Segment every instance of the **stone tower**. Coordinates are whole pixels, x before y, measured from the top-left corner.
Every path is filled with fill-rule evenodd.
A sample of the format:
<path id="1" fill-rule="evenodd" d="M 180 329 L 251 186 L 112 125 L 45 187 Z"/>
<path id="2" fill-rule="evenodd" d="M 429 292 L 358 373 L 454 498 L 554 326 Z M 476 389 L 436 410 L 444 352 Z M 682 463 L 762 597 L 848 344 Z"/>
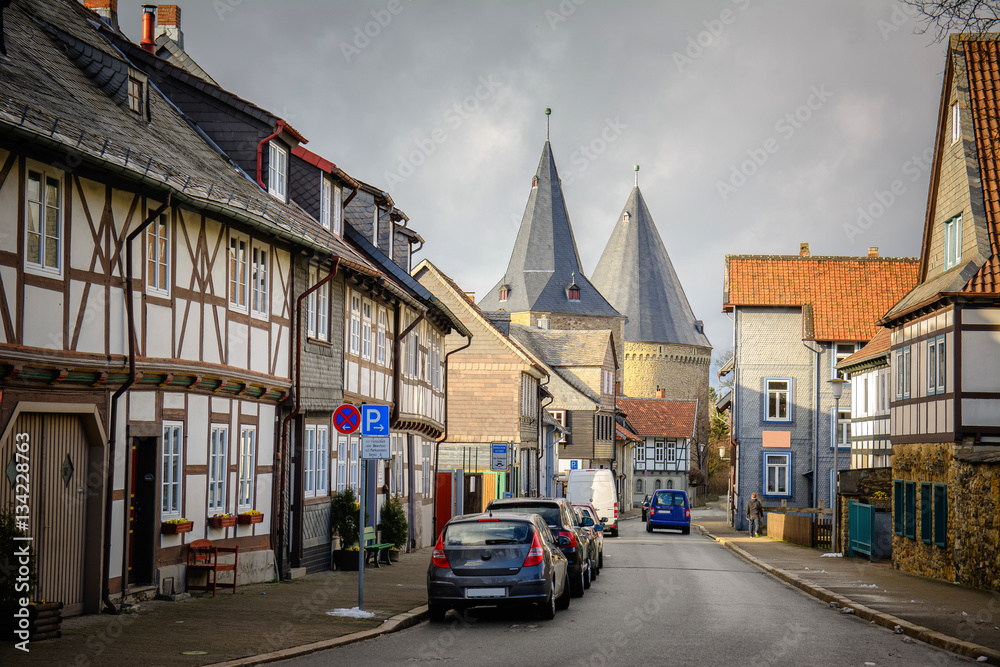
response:
<path id="1" fill-rule="evenodd" d="M 695 444 L 707 444 L 709 407 L 708 402 L 711 344 L 705 335 L 702 322 L 696 319 L 637 183 L 630 194 L 604 251 L 593 273 L 593 284 L 627 320 L 624 329 L 624 376 L 621 393 L 628 397 L 699 399 Z"/>

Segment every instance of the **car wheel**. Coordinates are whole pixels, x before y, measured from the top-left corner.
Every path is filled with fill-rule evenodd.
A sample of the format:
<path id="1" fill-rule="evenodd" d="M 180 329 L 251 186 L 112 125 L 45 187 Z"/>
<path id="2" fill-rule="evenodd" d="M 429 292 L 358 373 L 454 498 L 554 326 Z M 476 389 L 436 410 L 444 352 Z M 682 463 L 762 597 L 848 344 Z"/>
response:
<path id="1" fill-rule="evenodd" d="M 593 579 L 593 572 L 592 563 L 588 558 L 586 569 L 584 575 L 584 588 L 588 589 L 591 587 Z"/>
<path id="2" fill-rule="evenodd" d="M 682 531 L 682 534 L 686 535 L 690 534 L 690 528 L 689 526 L 687 527 L 683 527 L 681 533 Z"/>
<path id="3" fill-rule="evenodd" d="M 619 530 L 617 526 L 617 525 L 611 529 L 611 536 L 617 538 L 619 535 Z"/>
<path id="4" fill-rule="evenodd" d="M 598 565 L 599 569 L 603 568 L 603 549 L 599 554 Z"/>
<path id="5" fill-rule="evenodd" d="M 439 603 L 429 603 L 428 605 L 429 617 L 431 623 L 439 623 L 444 622 L 448 607 Z"/>
<path id="6" fill-rule="evenodd" d="M 555 581 L 553 579 L 550 585 L 550 590 L 549 594 L 539 608 L 539 614 L 542 620 L 551 620 L 555 617 L 556 611 Z"/>
<path id="7" fill-rule="evenodd" d="M 573 597 L 583 597 L 585 588 L 584 579 L 584 567 L 582 564 L 578 575 L 573 577 L 571 581 L 571 593 Z"/>
<path id="8" fill-rule="evenodd" d="M 645 522 L 647 521 L 647 515 L 644 511 L 642 514 L 642 521 Z"/>
<path id="9" fill-rule="evenodd" d="M 653 531 L 651 524 L 647 522 L 646 527 L 646 532 L 648 533 L 652 533 Z"/>
<path id="10" fill-rule="evenodd" d="M 596 579 L 600 573 L 600 557 L 598 554 L 597 560 L 592 561 L 592 579 Z"/>
<path id="11" fill-rule="evenodd" d="M 564 584 L 562 593 L 556 600 L 556 605 L 557 609 L 564 610 L 569 607 L 571 598 L 571 588 L 568 573 L 564 580 Z"/>

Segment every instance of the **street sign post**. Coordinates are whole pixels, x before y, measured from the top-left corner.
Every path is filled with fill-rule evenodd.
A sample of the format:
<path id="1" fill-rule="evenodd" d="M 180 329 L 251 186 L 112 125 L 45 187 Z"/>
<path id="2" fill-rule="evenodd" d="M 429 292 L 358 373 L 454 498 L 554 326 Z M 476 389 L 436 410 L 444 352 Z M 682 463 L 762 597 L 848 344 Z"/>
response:
<path id="1" fill-rule="evenodd" d="M 363 435 L 361 439 L 362 447 L 362 458 L 374 460 L 388 460 L 391 458 L 390 445 L 390 439 L 389 435 L 379 436 L 373 436 Z"/>
<path id="2" fill-rule="evenodd" d="M 358 609 L 363 611 L 364 552 L 365 504 L 365 484 L 367 473 L 367 461 L 374 459 L 390 460 L 390 438 L 389 405 L 364 404 L 359 411 L 355 408 L 357 419 L 352 421 L 352 415 L 344 414 L 344 421 L 353 424 L 352 434 L 360 428 L 362 436 L 361 441 L 362 450 L 361 454 L 359 488 L 359 570 Z M 335 423 L 340 412 L 339 408 L 335 415 Z"/>
<path id="3" fill-rule="evenodd" d="M 507 443 L 499 442 L 493 442 L 491 445 L 491 470 L 506 470 L 508 466 L 508 459 L 509 447 Z"/>

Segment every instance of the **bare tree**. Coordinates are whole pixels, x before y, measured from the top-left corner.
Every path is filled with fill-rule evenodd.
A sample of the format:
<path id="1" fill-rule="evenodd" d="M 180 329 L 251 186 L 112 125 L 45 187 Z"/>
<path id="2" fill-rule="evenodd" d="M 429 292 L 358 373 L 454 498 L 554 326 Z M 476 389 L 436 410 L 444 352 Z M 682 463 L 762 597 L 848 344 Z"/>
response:
<path id="1" fill-rule="evenodd" d="M 901 0 L 901 2 L 913 10 L 912 14 L 922 26 L 918 31 L 922 33 L 933 30 L 936 43 L 946 40 L 951 32 L 976 33 L 987 33 L 1000 23 L 1000 0 Z"/>

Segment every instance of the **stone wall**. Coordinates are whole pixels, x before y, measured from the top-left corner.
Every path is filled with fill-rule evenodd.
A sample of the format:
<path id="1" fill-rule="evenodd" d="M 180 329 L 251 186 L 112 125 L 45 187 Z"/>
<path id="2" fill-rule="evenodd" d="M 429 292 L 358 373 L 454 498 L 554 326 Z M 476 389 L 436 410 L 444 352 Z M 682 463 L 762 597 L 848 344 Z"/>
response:
<path id="1" fill-rule="evenodd" d="M 954 444 L 950 443 L 894 445 L 893 449 L 892 468 L 894 480 L 910 481 L 918 483 L 916 494 L 916 540 L 894 534 L 892 543 L 893 561 L 894 568 L 921 575 L 956 582 L 953 555 L 954 543 L 954 484 L 950 478 Z M 948 484 L 948 522 L 949 534 L 944 548 L 921 541 L 921 512 L 919 486 L 921 482 Z M 893 497 L 893 509 L 901 500 Z"/>
<path id="2" fill-rule="evenodd" d="M 1000 590 L 1000 484 L 1000 462 L 978 463 L 954 460 L 949 485 L 949 542 L 953 541 L 953 551 L 955 559 L 955 580 L 963 584 L 983 589 Z"/>

